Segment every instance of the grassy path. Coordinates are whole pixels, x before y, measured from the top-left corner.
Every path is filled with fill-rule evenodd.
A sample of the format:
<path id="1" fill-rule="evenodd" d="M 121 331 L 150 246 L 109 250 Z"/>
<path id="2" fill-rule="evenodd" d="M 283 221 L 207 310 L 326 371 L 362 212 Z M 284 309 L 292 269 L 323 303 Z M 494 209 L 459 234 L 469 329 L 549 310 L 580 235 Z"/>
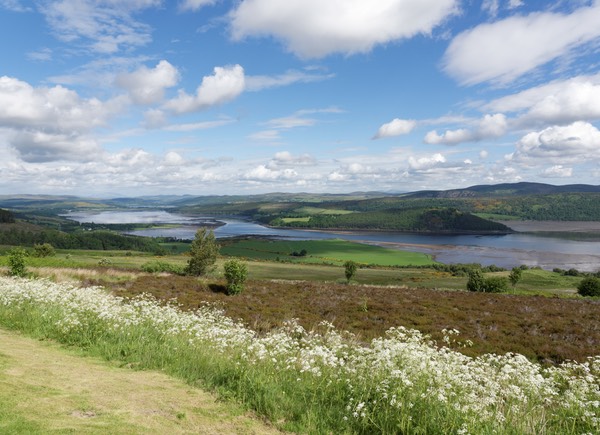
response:
<path id="1" fill-rule="evenodd" d="M 217 402 L 214 396 L 157 372 L 129 370 L 94 358 L 78 356 L 75 352 L 47 342 L 38 341 L 0 328 L 0 434 L 68 433 L 89 434 L 163 434 L 192 433 L 215 434 L 268 434 L 277 432 L 247 415 L 235 405 Z"/>

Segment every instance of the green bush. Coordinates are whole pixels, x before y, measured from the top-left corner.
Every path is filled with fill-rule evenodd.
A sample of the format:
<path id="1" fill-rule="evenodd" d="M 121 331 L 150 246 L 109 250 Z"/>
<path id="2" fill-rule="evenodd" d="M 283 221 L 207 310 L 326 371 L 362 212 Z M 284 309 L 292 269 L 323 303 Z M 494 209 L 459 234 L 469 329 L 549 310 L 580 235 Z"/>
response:
<path id="1" fill-rule="evenodd" d="M 513 287 L 514 288 L 520 280 L 521 280 L 522 276 L 523 269 L 519 267 L 514 267 L 511 271 L 509 277 L 510 282 Z"/>
<path id="2" fill-rule="evenodd" d="M 481 270 L 474 269 L 476 270 L 471 270 L 468 274 L 467 290 L 475 292 L 483 291 L 484 283 L 484 278 Z"/>
<path id="3" fill-rule="evenodd" d="M 506 292 L 508 289 L 508 282 L 507 278 L 494 276 L 494 277 L 485 278 L 480 270 L 472 270 L 469 274 L 469 279 L 467 283 L 467 290 L 474 292 L 497 293 Z"/>
<path id="4" fill-rule="evenodd" d="M 492 293 L 500 293 L 508 291 L 508 280 L 503 277 L 493 276 L 495 277 L 485 278 L 484 283 L 484 287 L 483 292 Z"/>
<path id="5" fill-rule="evenodd" d="M 41 244 L 35 244 L 33 248 L 34 249 L 33 256 L 35 257 L 42 258 L 51 256 L 55 256 L 56 254 L 54 247 L 49 243 L 45 243 Z"/>
<path id="6" fill-rule="evenodd" d="M 141 269 L 145 272 L 150 273 L 169 273 L 181 275 L 183 274 L 183 267 L 175 265 L 161 261 L 151 261 L 145 263 L 141 265 Z"/>
<path id="7" fill-rule="evenodd" d="M 579 284 L 577 288 L 580 295 L 585 296 L 600 296 L 600 279 L 596 277 L 590 276 L 583 279 Z"/>
<path id="8" fill-rule="evenodd" d="M 345 276 L 348 283 L 352 280 L 356 273 L 357 268 L 357 264 L 353 261 L 346 261 L 344 264 L 345 272 Z"/>
<path id="9" fill-rule="evenodd" d="M 101 266 L 107 267 L 112 265 L 112 261 L 110 259 L 106 258 L 103 258 L 99 260 L 98 265 Z"/>
<path id="10" fill-rule="evenodd" d="M 12 276 L 24 277 L 27 273 L 26 264 L 26 259 L 27 253 L 21 248 L 13 248 L 9 253 L 8 260 L 9 270 L 9 274 Z"/>
<path id="11" fill-rule="evenodd" d="M 247 278 L 248 270 L 246 265 L 242 263 L 237 260 L 228 260 L 224 265 L 224 274 L 227 281 L 227 293 L 231 295 L 234 294 L 238 294 L 242 292 L 244 288 L 244 284 Z"/>

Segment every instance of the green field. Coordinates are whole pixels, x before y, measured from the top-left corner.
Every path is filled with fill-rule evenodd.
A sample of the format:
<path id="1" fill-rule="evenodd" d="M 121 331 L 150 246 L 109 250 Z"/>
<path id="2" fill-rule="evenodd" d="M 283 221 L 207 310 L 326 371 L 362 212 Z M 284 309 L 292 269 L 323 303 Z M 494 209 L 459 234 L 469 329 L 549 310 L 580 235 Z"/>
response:
<path id="1" fill-rule="evenodd" d="M 309 215 L 317 215 L 321 214 L 330 215 L 341 215 L 355 213 L 355 211 L 340 209 L 321 208 L 317 207 L 305 206 L 294 210 L 294 212 Z"/>
<path id="2" fill-rule="evenodd" d="M 361 265 L 386 266 L 418 266 L 434 264 L 430 256 L 425 254 L 395 250 L 335 239 L 336 240 L 302 241 L 242 240 L 222 247 L 220 251 L 222 255 L 269 261 L 291 261 L 296 262 L 341 265 L 346 261 L 353 261 Z M 302 256 L 292 255 L 294 252 L 299 253 L 305 249 L 306 255 Z"/>

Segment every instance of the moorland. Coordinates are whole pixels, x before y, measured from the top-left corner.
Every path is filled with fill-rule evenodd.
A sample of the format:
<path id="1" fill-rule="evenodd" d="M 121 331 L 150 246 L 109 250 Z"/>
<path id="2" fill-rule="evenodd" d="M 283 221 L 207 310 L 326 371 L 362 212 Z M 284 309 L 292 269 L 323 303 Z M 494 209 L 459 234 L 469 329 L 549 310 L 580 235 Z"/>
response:
<path id="1" fill-rule="evenodd" d="M 306 229 L 404 231 L 413 233 L 500 234 L 514 232 L 511 223 L 561 221 L 600 222 L 600 188 L 596 186 L 552 186 L 530 183 L 478 186 L 462 190 L 397 194 L 372 192 L 343 195 L 279 194 L 248 196 L 155 197 L 102 199 L 28 195 L 0 197 L 0 265 L 7 274 L 11 271 L 10 253 L 23 248 L 27 276 L 43 286 L 7 280 L 0 291 L 0 326 L 86 349 L 93 354 L 140 368 L 157 368 L 241 402 L 283 429 L 298 432 L 434 432 L 442 427 L 473 432 L 496 430 L 523 433 L 576 433 L 600 429 L 598 410 L 592 407 L 600 398 L 598 387 L 581 383 L 578 373 L 585 371 L 597 380 L 600 374 L 597 357 L 600 347 L 600 299 L 578 295 L 578 284 L 595 273 L 575 270 L 517 267 L 519 278 L 500 293 L 469 292 L 466 285 L 475 269 L 485 278 L 507 282 L 514 271 L 475 264 L 441 264 L 426 254 L 339 240 L 300 241 L 242 237 L 219 240 L 219 256 L 213 267 L 201 277 L 185 274 L 190 248 L 190 240 L 135 237 L 124 233 L 157 223 L 114 224 L 80 223 L 64 217 L 73 210 L 100 211 L 139 207 L 173 211 L 189 216 L 240 217 L 274 227 Z M 132 305 L 142 315 L 145 309 L 178 325 L 164 331 L 150 320 L 119 328 L 127 336 L 146 337 L 135 344 L 119 335 L 105 315 L 95 314 L 96 307 L 107 305 L 120 312 Z M 241 294 L 229 295 L 222 265 L 233 259 L 247 264 L 248 276 Z M 186 338 L 192 312 L 197 320 L 209 317 L 213 329 L 203 330 L 212 338 Z M 468 386 L 456 384 L 460 365 L 482 374 Z M 371 355 L 377 365 L 367 365 L 365 352 L 382 352 L 381 345 L 398 353 L 382 369 L 383 354 Z M 26 307 L 18 301 L 25 292 L 58 293 L 56 304 L 31 293 Z M 548 382 L 543 392 L 525 380 L 525 372 L 536 373 Z M 378 375 L 381 388 L 354 376 L 363 369 Z M 546 396 L 555 387 L 562 398 L 568 390 L 574 400 L 560 405 Z M 258 344 L 230 344 L 229 331 Z M 572 225 L 594 240 L 595 226 Z M 351 279 L 344 276 L 344 266 L 350 261 L 358 267 Z M 498 395 L 498 402 L 474 404 L 481 395 Z M 498 391 L 475 391 L 483 384 L 497 385 Z M 505 379 L 507 366 L 524 377 Z M 90 306 L 84 299 L 92 294 L 99 299 Z M 431 370 L 449 370 L 442 378 Z M 197 339 L 208 353 L 199 354 Z M 581 389 L 576 393 L 569 390 L 576 382 Z M 303 363 L 304 352 L 314 352 Z M 354 372 L 338 372 L 343 366 Z M 506 420 L 498 424 L 498 412 Z"/>

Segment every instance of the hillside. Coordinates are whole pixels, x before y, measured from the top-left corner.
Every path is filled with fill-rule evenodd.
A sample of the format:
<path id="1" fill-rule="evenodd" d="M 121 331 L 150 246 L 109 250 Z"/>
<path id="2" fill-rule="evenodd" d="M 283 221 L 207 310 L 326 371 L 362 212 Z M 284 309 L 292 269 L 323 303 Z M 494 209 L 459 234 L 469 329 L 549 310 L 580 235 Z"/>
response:
<path id="1" fill-rule="evenodd" d="M 221 216 L 235 216 L 247 218 L 264 224 L 282 227 L 360 229 L 404 231 L 479 232 L 508 230 L 494 222 L 513 219 L 540 221 L 600 221 L 600 186 L 576 184 L 561 186 L 523 182 L 513 184 L 479 185 L 458 189 L 395 194 L 378 192 L 355 192 L 344 194 L 276 193 L 253 195 L 208 195 L 204 196 L 184 195 L 162 195 L 131 198 L 97 199 L 67 196 L 22 195 L 0 196 L 0 207 L 9 211 L 17 220 L 64 231 L 77 231 L 73 222 L 59 216 L 71 210 L 159 209 L 190 215 Z"/>
<path id="2" fill-rule="evenodd" d="M 486 197 L 501 197 L 531 195 L 552 195 L 564 193 L 600 193 L 600 186 L 577 184 L 558 186 L 540 183 L 521 182 L 519 183 L 508 183 L 493 185 L 477 185 L 461 189 L 420 191 L 407 194 L 403 196 L 406 199 L 429 198 L 463 198 Z"/>
<path id="3" fill-rule="evenodd" d="M 388 210 L 340 214 L 317 214 L 304 218 L 277 218 L 269 222 L 272 225 L 280 227 L 319 229 L 369 230 L 374 229 L 396 231 L 438 233 L 508 233 L 512 231 L 503 224 L 481 218 L 470 213 L 466 213 L 454 208 L 432 208 L 430 209 Z"/>

